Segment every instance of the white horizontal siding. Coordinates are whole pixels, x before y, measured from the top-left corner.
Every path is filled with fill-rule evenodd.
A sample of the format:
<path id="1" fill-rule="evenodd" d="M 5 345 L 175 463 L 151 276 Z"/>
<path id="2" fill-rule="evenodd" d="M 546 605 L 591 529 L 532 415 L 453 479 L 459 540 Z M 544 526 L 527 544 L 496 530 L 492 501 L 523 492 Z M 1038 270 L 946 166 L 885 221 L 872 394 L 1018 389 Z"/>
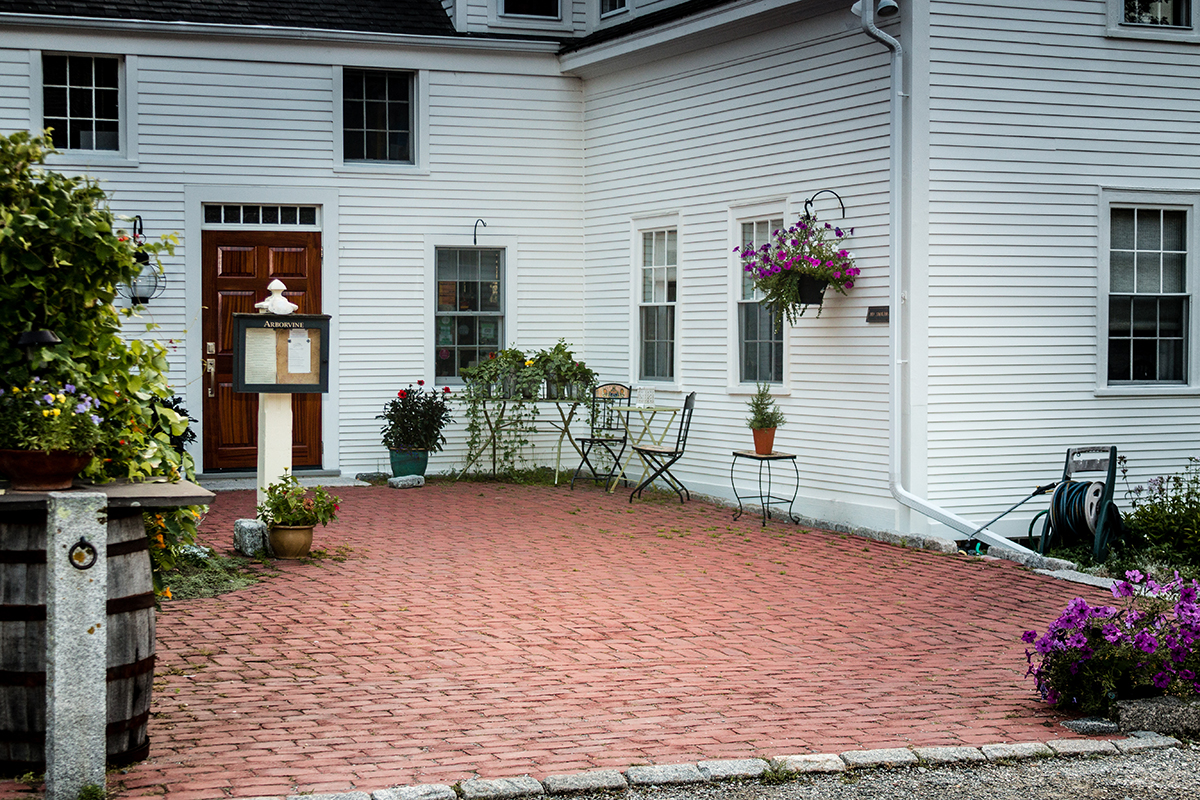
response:
<path id="1" fill-rule="evenodd" d="M 1060 474 L 1067 447 L 1110 443 L 1130 458 L 1131 482 L 1165 470 L 1181 470 L 1186 457 L 1200 451 L 1200 412 L 1194 397 L 1097 397 L 1096 356 L 1105 341 L 1097 334 L 1100 186 L 1200 189 L 1200 67 L 1194 46 L 1105 38 L 1105 0 L 1023 0 L 1004 2 L 932 2 L 930 63 L 928 475 L 931 498 L 972 517 L 987 519 Z M 1002 523 L 1010 533 L 1021 533 L 1032 511 Z"/>
<path id="2" fill-rule="evenodd" d="M 429 70 L 430 104 L 417 112 L 428 117 L 427 173 L 398 170 L 334 170 L 334 65 L 380 62 L 376 50 L 324 44 L 290 45 L 288 62 L 273 63 L 255 43 L 224 44 L 210 57 L 199 56 L 189 40 L 180 40 L 178 55 L 158 53 L 154 44 L 114 40 L 103 50 L 141 52 L 138 64 L 139 163 L 134 168 L 94 169 L 118 214 L 142 214 L 148 236 L 185 231 L 184 187 L 231 186 L 251 191 L 295 187 L 299 203 L 315 191 L 338 198 L 335 208 L 327 208 L 325 245 L 325 271 L 337 286 L 337 305 L 328 297 L 323 311 L 334 315 L 340 333 L 336 352 L 338 409 L 334 429 L 325 431 L 326 442 L 339 441 L 341 471 L 349 474 L 387 464 L 375 416 L 400 387 L 434 377 L 423 370 L 432 350 L 432 332 L 424 329 L 428 241 L 469 242 L 475 220 L 480 217 L 479 245 L 496 236 L 518 243 L 509 263 L 517 271 L 516 296 L 509 298 L 508 318 L 522 338 L 508 344 L 533 349 L 550 346 L 561 336 L 583 350 L 581 93 L 576 79 L 556 76 L 553 56 L 469 54 L 458 60 L 464 71 Z M 187 315 L 199 299 L 184 297 L 185 268 L 199 269 L 199 244 L 182 240 L 175 256 L 167 257 L 167 290 L 129 330 L 131 335 L 153 336 L 169 346 L 173 383 L 188 396 L 192 416 L 201 416 L 201 354 L 186 352 L 188 335 L 198 342 L 199 317 Z M 28 51 L 0 34 L 0 120 L 13 129 L 28 121 Z M 448 431 L 451 452 L 434 457 L 434 469 L 446 469 L 460 456 L 465 436 L 461 422 Z M 143 320 L 158 323 L 158 330 L 143 333 Z M 414 63 L 431 57 L 422 51 L 411 54 Z M 392 53 L 385 60 L 404 62 L 405 55 Z"/>
<path id="3" fill-rule="evenodd" d="M 676 371 L 681 392 L 698 391 L 697 410 L 680 474 L 690 487 L 728 496 L 730 451 L 749 447 L 745 393 L 729 391 L 729 369 L 738 357 L 729 335 L 737 312 L 730 288 L 730 208 L 763 198 L 787 197 L 798 214 L 805 199 L 819 189 L 832 188 L 844 198 L 849 216 L 845 225 L 861 228 L 853 243 L 865 276 L 850 298 L 831 293 L 820 318 L 813 309 L 789 332 L 791 381 L 779 403 L 789 422 L 777 433 L 776 448 L 799 455 L 801 478 L 798 513 L 845 522 L 887 502 L 887 329 L 865 324 L 866 305 L 886 301 L 884 220 L 886 216 L 887 59 L 884 52 L 833 15 L 588 80 L 586 85 L 587 275 L 586 301 L 589 363 L 608 379 L 637 382 L 637 352 L 629 353 L 632 279 L 638 265 L 630 263 L 632 220 L 657 215 L 679 215 L 678 349 Z M 683 395 L 659 390 L 659 399 L 674 405 Z M 835 220 L 830 202 L 818 204 L 824 219 Z"/>

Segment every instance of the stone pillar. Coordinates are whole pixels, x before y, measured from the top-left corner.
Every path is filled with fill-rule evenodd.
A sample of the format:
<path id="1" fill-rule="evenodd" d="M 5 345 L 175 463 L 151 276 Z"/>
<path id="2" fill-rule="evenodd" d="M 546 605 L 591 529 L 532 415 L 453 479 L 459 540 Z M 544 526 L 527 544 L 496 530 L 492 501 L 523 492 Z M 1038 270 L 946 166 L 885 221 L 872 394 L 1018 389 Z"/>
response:
<path id="1" fill-rule="evenodd" d="M 106 676 L 107 642 L 107 497 L 102 493 L 50 492 L 47 508 L 46 631 L 46 800 L 75 800 L 80 790 L 89 785 L 105 788 L 107 696 Z"/>
<path id="2" fill-rule="evenodd" d="M 270 483 L 277 482 L 292 466 L 292 395 L 280 393 L 260 393 L 259 399 L 258 436 L 257 501 L 260 505 L 265 499 L 265 489 Z"/>

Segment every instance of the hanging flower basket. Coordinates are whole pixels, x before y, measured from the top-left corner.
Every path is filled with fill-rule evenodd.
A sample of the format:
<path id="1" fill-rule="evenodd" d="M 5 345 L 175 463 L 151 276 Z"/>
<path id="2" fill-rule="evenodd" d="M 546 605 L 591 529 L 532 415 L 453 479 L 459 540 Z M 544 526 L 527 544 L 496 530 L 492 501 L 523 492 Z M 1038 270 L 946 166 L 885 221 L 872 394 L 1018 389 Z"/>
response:
<path id="1" fill-rule="evenodd" d="M 854 257 L 843 245 L 844 240 L 853 233 L 853 229 L 845 230 L 827 223 L 819 224 L 813 214 L 805 214 L 794 225 L 774 231 L 769 241 L 756 248 L 752 244 L 734 249 L 741 259 L 744 271 L 750 275 L 756 288 L 763 293 L 761 304 L 779 311 L 793 325 L 810 305 L 817 305 L 819 315 L 825 289 L 830 286 L 839 293 L 846 294 L 853 288 L 860 271 L 854 264 Z"/>

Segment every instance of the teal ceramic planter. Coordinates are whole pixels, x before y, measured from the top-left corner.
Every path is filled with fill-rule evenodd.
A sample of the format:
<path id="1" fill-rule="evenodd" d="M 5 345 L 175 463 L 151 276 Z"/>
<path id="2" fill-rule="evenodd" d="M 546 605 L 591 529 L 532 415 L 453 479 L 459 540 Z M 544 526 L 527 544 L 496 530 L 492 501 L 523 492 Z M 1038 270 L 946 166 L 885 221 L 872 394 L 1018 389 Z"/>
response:
<path id="1" fill-rule="evenodd" d="M 427 468 L 429 452 L 425 450 L 417 450 L 405 451 L 389 450 L 392 472 L 394 477 L 417 475 L 424 476 Z"/>

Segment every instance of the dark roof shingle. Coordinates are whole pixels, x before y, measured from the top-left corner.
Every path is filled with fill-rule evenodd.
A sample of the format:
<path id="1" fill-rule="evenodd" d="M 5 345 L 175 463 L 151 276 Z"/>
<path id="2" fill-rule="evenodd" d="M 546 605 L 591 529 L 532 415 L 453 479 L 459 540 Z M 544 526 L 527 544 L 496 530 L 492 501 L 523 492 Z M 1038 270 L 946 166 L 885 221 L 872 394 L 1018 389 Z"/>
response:
<path id="1" fill-rule="evenodd" d="M 351 3 L 332 0 L 0 0 L 0 12 L 47 16 L 64 16 L 119 20 L 140 20 L 355 31 L 424 35 L 456 35 L 450 19 L 438 0 L 355 0 Z"/>

